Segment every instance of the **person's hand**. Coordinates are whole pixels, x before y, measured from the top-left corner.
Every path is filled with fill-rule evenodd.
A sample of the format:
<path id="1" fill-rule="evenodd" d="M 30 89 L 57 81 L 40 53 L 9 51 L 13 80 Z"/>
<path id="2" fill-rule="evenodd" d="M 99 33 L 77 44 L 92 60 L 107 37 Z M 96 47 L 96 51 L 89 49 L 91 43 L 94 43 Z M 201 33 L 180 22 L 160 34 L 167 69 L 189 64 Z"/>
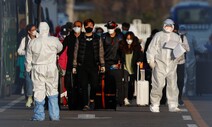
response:
<path id="1" fill-rule="evenodd" d="M 61 72 L 62 76 L 65 76 L 66 72 L 67 71 L 62 69 L 62 74 Z"/>
<path id="2" fill-rule="evenodd" d="M 150 61 L 149 64 L 149 66 L 152 68 L 150 69 L 154 69 L 155 65 L 155 62 L 154 61 Z"/>
<path id="3" fill-rule="evenodd" d="M 101 67 L 100 70 L 101 73 L 104 73 L 105 71 L 105 67 Z"/>
<path id="4" fill-rule="evenodd" d="M 111 67 L 114 69 L 118 69 L 119 68 L 118 64 L 113 64 Z"/>
<path id="5" fill-rule="evenodd" d="M 72 71 L 73 74 L 77 74 L 77 72 L 76 68 L 73 68 Z"/>

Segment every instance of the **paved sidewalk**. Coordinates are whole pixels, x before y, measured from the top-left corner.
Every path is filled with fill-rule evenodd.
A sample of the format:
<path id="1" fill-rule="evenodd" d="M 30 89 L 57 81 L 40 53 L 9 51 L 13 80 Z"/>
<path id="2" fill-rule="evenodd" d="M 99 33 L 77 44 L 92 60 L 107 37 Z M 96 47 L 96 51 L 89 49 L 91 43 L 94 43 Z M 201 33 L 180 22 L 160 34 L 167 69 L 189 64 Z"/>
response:
<path id="1" fill-rule="evenodd" d="M 88 111 L 87 112 L 81 111 L 67 111 L 67 107 L 63 107 L 60 113 L 61 119 L 59 122 L 55 122 L 49 121 L 48 112 L 46 110 L 46 117 L 45 121 L 41 122 L 29 121 L 33 113 L 33 108 L 25 108 L 25 100 L 24 96 L 10 96 L 12 97 L 5 98 L 0 100 L 0 110 L 2 110 L 2 107 L 7 108 L 2 112 L 0 112 L 0 126 L 3 125 L 6 127 L 64 127 L 197 127 L 196 122 L 191 118 L 191 114 L 185 106 L 181 107 L 183 111 L 179 113 L 173 113 L 169 112 L 167 106 L 160 106 L 160 113 L 154 113 L 150 112 L 148 106 L 142 107 L 130 106 L 132 107 L 118 107 L 116 111 L 112 110 L 108 110 Z"/>
<path id="2" fill-rule="evenodd" d="M 202 94 L 202 96 L 189 97 L 185 99 L 185 105 L 187 109 L 188 109 L 191 114 L 193 118 L 197 123 L 198 126 L 199 124 L 199 127 L 212 127 L 212 94 Z"/>

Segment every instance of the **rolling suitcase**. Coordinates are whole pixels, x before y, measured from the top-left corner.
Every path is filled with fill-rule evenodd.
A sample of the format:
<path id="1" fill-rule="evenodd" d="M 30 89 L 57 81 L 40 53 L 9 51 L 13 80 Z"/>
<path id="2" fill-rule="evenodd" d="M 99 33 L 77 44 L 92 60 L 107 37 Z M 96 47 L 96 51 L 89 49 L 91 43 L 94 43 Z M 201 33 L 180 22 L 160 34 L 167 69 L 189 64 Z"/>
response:
<path id="1" fill-rule="evenodd" d="M 70 72 L 69 71 L 66 75 L 66 85 L 68 100 L 68 109 L 71 110 L 81 110 L 83 108 L 82 101 L 82 93 L 81 89 L 79 85 L 78 78 L 77 74 L 73 74 Z"/>
<path id="2" fill-rule="evenodd" d="M 95 109 L 112 109 L 116 110 L 116 89 L 113 81 L 115 81 L 111 78 L 110 80 L 111 81 L 106 84 L 105 83 L 105 74 L 100 74 L 99 79 L 99 85 L 97 86 L 95 100 Z M 108 78 L 110 78 L 109 76 Z"/>
<path id="3" fill-rule="evenodd" d="M 122 67 L 122 69 L 118 69 L 114 71 L 116 71 L 113 76 L 115 77 L 116 87 L 116 89 L 117 93 L 116 91 L 117 104 L 119 104 L 119 106 L 125 105 L 124 104 L 124 100 L 128 95 L 128 75 L 129 75 L 128 71 L 124 70 L 123 68 L 125 67 Z"/>
<path id="4" fill-rule="evenodd" d="M 136 103 L 138 106 L 142 106 L 149 105 L 149 82 L 145 80 L 145 71 L 143 68 L 141 71 L 141 77 L 140 81 L 138 77 L 139 73 L 138 75 L 139 71 L 139 67 L 138 66 L 137 77 L 137 83 L 134 85 L 137 85 L 137 89 L 136 96 L 137 94 L 136 99 Z"/>

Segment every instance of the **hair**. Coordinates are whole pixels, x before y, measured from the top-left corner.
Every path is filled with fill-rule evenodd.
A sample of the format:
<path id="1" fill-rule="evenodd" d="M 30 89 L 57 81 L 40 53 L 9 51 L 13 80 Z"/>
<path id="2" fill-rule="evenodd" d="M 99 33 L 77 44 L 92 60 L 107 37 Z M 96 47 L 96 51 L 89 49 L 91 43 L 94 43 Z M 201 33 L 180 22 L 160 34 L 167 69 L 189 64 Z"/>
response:
<path id="1" fill-rule="evenodd" d="M 121 30 L 118 26 L 115 30 L 116 33 L 119 34 L 121 33 Z"/>
<path id="2" fill-rule="evenodd" d="M 179 26 L 176 22 L 174 25 L 174 30 L 178 30 L 177 31 L 179 30 Z"/>
<path id="3" fill-rule="evenodd" d="M 26 27 L 26 31 L 30 31 L 32 27 L 36 27 L 36 25 L 32 24 L 28 24 Z"/>
<path id="4" fill-rule="evenodd" d="M 95 24 L 93 20 L 89 18 L 89 19 L 84 20 L 84 24 L 83 22 L 84 26 L 87 26 L 90 21 L 93 25 L 94 27 Z"/>
<path id="5" fill-rule="evenodd" d="M 124 53 L 129 54 L 127 53 L 132 53 L 132 51 L 137 51 L 141 50 L 141 47 L 138 41 L 138 39 L 134 34 L 134 33 L 130 31 L 125 34 L 127 35 L 125 35 L 123 40 L 121 44 L 120 43 L 120 48 Z M 128 46 L 128 45 L 126 41 L 128 34 L 130 36 L 133 41 L 130 47 L 129 49 Z"/>
<path id="6" fill-rule="evenodd" d="M 122 27 L 124 27 L 128 29 L 130 28 L 130 24 L 126 22 L 124 22 L 123 24 L 122 22 Z"/>
<path id="7" fill-rule="evenodd" d="M 95 29 L 95 33 L 96 32 L 100 30 L 101 30 L 103 34 L 104 32 L 104 31 L 102 27 L 96 27 Z"/>
<path id="8" fill-rule="evenodd" d="M 73 25 L 73 23 L 72 22 L 68 22 L 64 25 L 68 28 L 66 29 L 72 29 Z"/>
<path id="9" fill-rule="evenodd" d="M 82 26 L 82 22 L 78 20 L 76 20 L 73 24 L 74 27 L 74 24 L 78 22 L 81 23 Z"/>

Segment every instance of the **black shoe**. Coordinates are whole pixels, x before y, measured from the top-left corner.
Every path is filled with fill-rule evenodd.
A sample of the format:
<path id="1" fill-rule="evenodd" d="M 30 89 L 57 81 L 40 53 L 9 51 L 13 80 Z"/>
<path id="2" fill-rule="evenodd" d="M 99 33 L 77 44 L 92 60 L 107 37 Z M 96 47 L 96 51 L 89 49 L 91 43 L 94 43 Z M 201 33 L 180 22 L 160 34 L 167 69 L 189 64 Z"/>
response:
<path id="1" fill-rule="evenodd" d="M 86 111 L 90 110 L 89 106 L 85 105 L 83 109 L 81 110 Z"/>
<path id="2" fill-rule="evenodd" d="M 184 106 L 184 104 L 183 100 L 179 100 L 178 105 L 180 106 Z"/>
<path id="3" fill-rule="evenodd" d="M 95 103 L 94 102 L 90 102 L 90 106 L 89 104 L 90 110 L 94 110 L 95 108 Z"/>

